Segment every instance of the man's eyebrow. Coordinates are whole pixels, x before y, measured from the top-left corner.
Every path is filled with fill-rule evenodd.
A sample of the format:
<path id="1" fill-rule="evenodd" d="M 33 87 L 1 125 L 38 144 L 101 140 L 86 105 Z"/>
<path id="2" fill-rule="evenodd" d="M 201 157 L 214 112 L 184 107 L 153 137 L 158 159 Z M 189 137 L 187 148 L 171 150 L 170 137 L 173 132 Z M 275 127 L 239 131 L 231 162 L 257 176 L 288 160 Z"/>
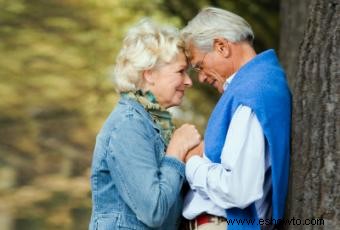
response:
<path id="1" fill-rule="evenodd" d="M 194 67 L 199 67 L 202 63 L 200 61 L 198 62 L 194 63 L 196 62 L 191 62 L 191 65 Z"/>

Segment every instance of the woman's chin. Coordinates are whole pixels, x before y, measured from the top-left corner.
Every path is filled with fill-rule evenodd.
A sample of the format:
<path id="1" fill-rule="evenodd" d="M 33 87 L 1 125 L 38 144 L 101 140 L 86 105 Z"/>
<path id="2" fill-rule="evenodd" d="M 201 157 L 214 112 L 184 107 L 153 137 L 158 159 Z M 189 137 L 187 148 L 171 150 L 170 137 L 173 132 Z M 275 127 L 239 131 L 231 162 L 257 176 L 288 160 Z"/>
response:
<path id="1" fill-rule="evenodd" d="M 176 105 L 177 106 L 181 105 L 182 102 L 184 97 L 184 93 L 181 93 L 183 94 L 179 96 L 176 101 L 177 102 Z"/>
<path id="2" fill-rule="evenodd" d="M 180 106 L 182 102 L 182 98 L 184 98 L 182 97 L 180 98 L 179 98 L 175 100 L 172 101 L 169 106 L 166 107 L 168 108 L 175 107 L 176 106 Z"/>

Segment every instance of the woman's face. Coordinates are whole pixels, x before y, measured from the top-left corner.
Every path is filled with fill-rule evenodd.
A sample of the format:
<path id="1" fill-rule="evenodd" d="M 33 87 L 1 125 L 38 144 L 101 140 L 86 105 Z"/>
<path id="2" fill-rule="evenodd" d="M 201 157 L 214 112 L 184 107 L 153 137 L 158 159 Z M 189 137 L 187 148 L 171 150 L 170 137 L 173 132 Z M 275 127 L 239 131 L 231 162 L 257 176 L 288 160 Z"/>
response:
<path id="1" fill-rule="evenodd" d="M 147 79 L 148 90 L 152 92 L 161 106 L 165 108 L 176 106 L 181 104 L 185 89 L 192 86 L 192 82 L 190 78 L 187 73 L 188 63 L 185 55 L 181 51 L 174 59 L 171 63 L 169 63 L 150 71 L 149 74 L 150 75 Z"/>

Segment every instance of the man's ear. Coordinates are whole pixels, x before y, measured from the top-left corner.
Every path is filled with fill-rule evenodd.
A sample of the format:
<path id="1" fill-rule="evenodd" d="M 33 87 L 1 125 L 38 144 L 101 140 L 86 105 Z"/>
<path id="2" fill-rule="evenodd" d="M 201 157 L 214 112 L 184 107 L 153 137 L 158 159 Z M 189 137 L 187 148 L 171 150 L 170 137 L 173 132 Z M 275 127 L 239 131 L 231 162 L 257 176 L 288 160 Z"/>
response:
<path id="1" fill-rule="evenodd" d="M 214 39 L 213 46 L 214 50 L 225 58 L 228 58 L 231 54 L 231 48 L 229 43 L 226 39 L 219 37 Z"/>
<path id="2" fill-rule="evenodd" d="M 154 85 L 154 78 L 153 71 L 151 70 L 144 70 L 143 73 L 144 82 L 149 85 Z"/>

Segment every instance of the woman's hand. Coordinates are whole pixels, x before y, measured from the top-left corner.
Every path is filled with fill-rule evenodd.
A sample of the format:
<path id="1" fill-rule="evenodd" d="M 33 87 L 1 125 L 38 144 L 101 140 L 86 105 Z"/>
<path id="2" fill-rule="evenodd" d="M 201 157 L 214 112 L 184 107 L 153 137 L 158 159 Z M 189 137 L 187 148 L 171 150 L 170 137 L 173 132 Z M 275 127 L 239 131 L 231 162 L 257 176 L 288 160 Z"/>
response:
<path id="1" fill-rule="evenodd" d="M 191 157 L 196 155 L 201 157 L 203 156 L 204 148 L 204 142 L 202 141 L 201 140 L 200 144 L 193 148 L 188 151 L 185 157 L 185 158 L 184 162 L 186 163 Z"/>
<path id="2" fill-rule="evenodd" d="M 184 161 L 187 152 L 191 149 L 198 145 L 200 143 L 201 137 L 194 125 L 188 124 L 184 124 L 179 128 L 175 131 L 169 143 L 166 153 L 169 157 L 170 156 L 174 157 L 182 161 Z"/>

